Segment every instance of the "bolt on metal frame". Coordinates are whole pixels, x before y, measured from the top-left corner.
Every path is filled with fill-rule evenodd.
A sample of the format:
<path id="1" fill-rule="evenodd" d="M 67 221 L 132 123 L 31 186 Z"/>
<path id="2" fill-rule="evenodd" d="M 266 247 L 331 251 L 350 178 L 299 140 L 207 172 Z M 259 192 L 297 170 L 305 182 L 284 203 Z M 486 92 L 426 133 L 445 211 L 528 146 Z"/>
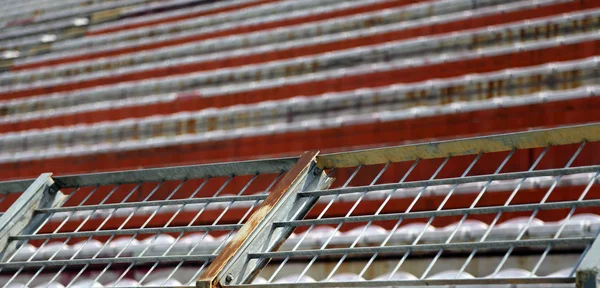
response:
<path id="1" fill-rule="evenodd" d="M 58 177 L 44 174 L 34 181 L 0 182 L 0 193 L 25 192 L 0 218 L 0 242 L 3 246 L 0 277 L 9 276 L 9 283 L 21 275 L 29 275 L 27 286 L 33 284 L 40 275 L 52 275 L 50 281 L 68 279 L 67 288 L 90 271 L 96 271 L 95 280 L 105 279 L 107 274 L 117 271 L 117 283 L 135 271 L 143 271 L 138 283 L 151 281 L 153 272 L 167 266 L 171 271 L 158 287 L 172 287 L 169 281 L 183 267 L 192 267 L 193 273 L 182 285 L 201 287 L 360 287 L 436 285 L 529 284 L 566 284 L 595 288 L 600 255 L 597 230 L 574 234 L 570 230 L 571 220 L 583 211 L 600 207 L 600 197 L 594 187 L 600 173 L 600 164 L 580 159 L 600 138 L 600 123 L 550 129 L 321 155 L 316 151 L 305 152 L 300 157 Z M 572 269 L 567 277 L 535 277 L 566 251 L 579 258 L 562 260 Z M 514 277 L 503 274 L 522 254 L 537 257 L 528 268 L 529 275 Z M 591 176 L 585 186 L 575 187 L 565 196 L 561 178 L 586 173 Z M 435 275 L 447 255 L 461 261 L 452 277 Z M 480 269 L 487 274 L 473 277 L 469 273 L 482 257 L 492 258 L 495 264 Z M 382 260 L 390 268 L 387 277 L 364 280 Z M 550 214 L 560 218 L 554 225 L 536 226 L 536 216 Z M 544 177 L 552 183 L 545 187 L 530 188 L 524 184 L 528 179 Z M 521 216 L 521 221 L 510 234 L 502 224 L 509 216 Z M 322 268 L 323 282 L 303 283 L 304 277 Z M 513 181 L 514 188 L 504 193 L 489 188 L 503 181 Z M 223 241 L 206 248 L 202 238 L 222 233 Z M 195 232 L 203 235 L 195 243 L 183 245 L 181 240 Z M 351 278 L 340 280 L 335 276 L 350 269 L 355 272 Z M 409 270 L 417 277 L 401 279 L 394 276 Z M 84 247 L 98 239 L 105 241 L 87 252 Z M 461 188 L 478 184 L 476 193 L 464 193 Z M 325 226 L 330 228 L 316 239 L 311 235 Z M 164 235 L 174 240 L 158 250 Z M 293 280 L 277 281 L 292 272 L 298 272 Z M 442 229 L 433 229 L 437 224 L 456 221 Z M 404 228 L 417 223 L 417 229 L 408 234 Z M 262 284 L 251 284 L 258 276 L 267 280 Z M 386 226 L 385 233 L 375 233 L 373 228 Z M 484 224 L 478 229 L 470 229 L 476 220 Z M 567 158 L 548 158 L 557 151 Z M 424 259 L 427 263 L 422 268 L 412 264 Z M 23 252 L 27 247 L 38 247 L 28 254 Z M 240 213 L 228 217 L 233 209 Z M 144 245 L 134 244 L 143 238 Z M 356 233 L 347 233 L 349 226 Z"/>

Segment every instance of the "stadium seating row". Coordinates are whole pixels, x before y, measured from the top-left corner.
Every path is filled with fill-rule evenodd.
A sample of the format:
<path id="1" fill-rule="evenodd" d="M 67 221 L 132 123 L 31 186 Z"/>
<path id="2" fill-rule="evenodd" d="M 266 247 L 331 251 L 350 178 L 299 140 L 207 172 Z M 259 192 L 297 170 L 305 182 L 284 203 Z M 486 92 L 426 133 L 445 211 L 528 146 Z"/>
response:
<path id="1" fill-rule="evenodd" d="M 102 11 L 88 15 L 81 15 L 42 22 L 37 24 L 29 22 L 33 20 L 12 22 L 12 26 L 18 26 L 12 29 L 7 27 L 2 31 L 0 31 L 1 47 L 7 48 L 12 47 L 11 53 L 5 54 L 7 58 L 44 53 L 52 47 L 47 44 L 83 36 L 90 28 L 95 30 L 88 34 L 101 33 L 108 33 L 108 31 L 155 24 L 169 20 L 162 18 L 170 16 L 170 20 L 191 18 L 249 7 L 278 0 L 235 1 L 215 2 L 204 0 L 172 0 L 156 2 L 143 2 L 138 5 L 123 7 L 107 11 Z M 102 23 L 114 25 L 118 24 L 116 28 L 104 27 Z M 151 14 L 158 11 L 167 13 Z M 109 21 L 115 19 L 121 19 L 118 21 Z"/>
<path id="2" fill-rule="evenodd" d="M 70 76 L 134 66 L 147 65 L 151 63 L 159 64 L 169 59 L 172 65 L 176 64 L 176 59 L 199 54 L 215 53 L 214 57 L 226 55 L 238 57 L 254 49 L 260 48 L 260 54 L 279 47 L 279 51 L 288 50 L 296 46 L 304 46 L 328 43 L 340 41 L 340 34 L 344 36 L 341 40 L 357 38 L 384 33 L 388 31 L 404 30 L 421 26 L 467 19 L 476 12 L 479 18 L 489 13 L 500 11 L 507 13 L 517 9 L 524 9 L 554 3 L 552 0 L 540 3 L 520 2 L 510 5 L 499 5 L 486 8 L 480 7 L 475 10 L 469 10 L 458 13 L 441 15 L 433 19 L 429 17 L 419 21 L 410 21 L 409 15 L 415 19 L 426 16 L 432 4 L 427 2 L 410 6 L 377 11 L 317 22 L 245 34 L 238 36 L 222 37 L 217 40 L 208 40 L 198 43 L 188 44 L 124 55 L 116 58 L 98 59 L 48 67 L 32 70 L 16 71 L 10 74 L 0 75 L 0 85 L 7 85 Z M 399 21 L 403 16 L 403 25 L 389 25 Z M 352 33 L 366 28 L 370 29 L 359 33 Z M 288 45 L 278 46 L 288 41 L 292 41 Z M 385 25 L 385 29 L 372 29 Z M 222 53 L 227 50 L 234 50 L 229 52 Z M 304 41 L 309 43 L 301 45 Z"/>
<path id="3" fill-rule="evenodd" d="M 35 23 L 43 23 L 47 21 L 69 17 L 76 17 L 79 15 L 85 15 L 100 11 L 112 9 L 130 5 L 141 4 L 148 0 L 103 1 L 98 1 L 92 0 L 88 1 L 76 0 L 68 0 L 66 1 L 46 1 L 31 3 L 23 3 L 23 5 L 15 5 L 14 9 L 3 10 L 0 16 L 0 26 L 5 27 L 15 26 L 15 20 L 18 26 L 24 22 L 28 24 Z M 4 34 L 11 37 L 22 35 L 16 32 Z M 73 9 L 64 9 L 68 7 Z M 14 28 L 14 31 L 19 28 Z"/>
<path id="4" fill-rule="evenodd" d="M 216 141 L 311 130 L 324 130 L 329 128 L 361 124 L 394 121 L 493 109 L 498 107 L 522 106 L 531 104 L 587 98 L 598 95 L 598 87 L 591 86 L 582 89 L 566 90 L 551 92 L 542 92 L 520 97 L 495 98 L 490 100 L 422 107 L 411 109 L 373 112 L 349 116 L 327 115 L 335 113 L 323 112 L 323 118 L 317 118 L 310 114 L 299 118 L 295 122 L 283 123 L 276 118 L 258 119 L 263 123 L 256 126 L 233 126 L 251 122 L 232 123 L 234 118 L 225 118 L 216 111 L 207 111 L 199 113 L 200 117 L 187 114 L 165 122 L 148 119 L 147 125 L 138 125 L 130 120 L 123 121 L 118 125 L 100 123 L 92 130 L 82 127 L 62 129 L 54 128 L 44 134 L 37 131 L 17 133 L 2 139 L 5 148 L 0 155 L 0 163 L 10 163 L 38 159 L 44 159 L 123 151 L 129 151 L 151 147 L 155 148 L 190 143 L 212 142 Z M 249 113 L 239 117 L 250 120 Z M 24 133 L 32 135 L 27 138 Z M 281 108 L 275 105 L 277 111 Z M 270 114 L 268 109 L 265 114 Z"/>
<path id="5" fill-rule="evenodd" d="M 228 21 L 234 21 L 239 18 L 238 22 L 248 17 L 265 17 L 271 13 L 278 13 L 297 15 L 292 18 L 302 23 L 309 14 L 303 13 L 307 8 L 314 12 L 316 5 L 322 4 L 324 9 L 331 5 L 337 5 L 338 9 L 333 9 L 333 12 L 344 11 L 354 6 L 363 7 L 366 3 L 353 1 L 354 3 L 346 1 L 336 4 L 339 1 L 323 0 L 317 1 L 289 1 L 269 3 L 236 11 L 215 14 L 177 22 L 148 27 L 96 36 L 92 35 L 87 37 L 50 43 L 45 48 L 45 55 L 38 57 L 32 57 L 32 59 L 46 59 L 58 56 L 63 57 L 68 54 L 72 58 L 74 54 L 68 50 L 76 48 L 79 56 L 87 54 L 86 59 L 92 58 L 93 51 L 104 53 L 95 56 L 104 57 L 121 53 L 125 51 L 136 51 L 163 46 L 167 43 L 173 45 L 192 40 L 190 36 L 174 38 L 173 36 L 180 34 L 184 36 L 189 33 L 181 22 L 189 23 L 188 28 L 200 29 Z M 136 32 L 141 29 L 146 30 L 146 34 L 135 36 Z M 145 48 L 141 45 L 127 45 L 140 41 L 146 44 Z M 21 56 L 31 56 L 38 53 L 28 53 L 24 50 Z M 126 47 L 114 49 L 117 42 L 120 44 L 116 47 L 125 46 L 132 46 L 133 50 Z M 326 18 L 332 13 L 322 13 L 322 19 Z M 153 30 L 167 25 L 166 29 Z M 380 0 L 372 0 L 376 2 L 385 2 Z M 268 21 L 269 24 L 278 22 Z M 287 25 L 297 24 L 293 22 Z M 106 49 L 112 46 L 113 49 Z M 170 33 L 174 33 L 172 37 Z"/>
<path id="6" fill-rule="evenodd" d="M 597 85 L 598 57 L 569 62 L 549 64 L 537 67 L 490 73 L 404 85 L 396 85 L 373 89 L 361 89 L 348 92 L 334 93 L 311 97 L 298 97 L 277 101 L 254 104 L 232 106 L 219 109 L 206 109 L 191 113 L 187 112 L 136 119 L 127 119 L 116 122 L 104 122 L 88 125 L 81 124 L 70 127 L 60 127 L 38 130 L 29 122 L 25 131 L 9 133 L 11 126 L 4 124 L 4 139 L 0 140 L 5 152 L 9 154 L 22 151 L 66 147 L 80 145 L 94 145 L 106 143 L 167 137 L 174 137 L 185 134 L 197 134 L 219 130 L 231 130 L 249 127 L 267 126 L 278 123 L 307 121 L 313 119 L 325 119 L 352 114 L 356 117 L 376 112 L 388 112 L 399 111 L 417 106 L 443 105 L 455 102 L 459 105 L 463 105 L 467 102 L 507 96 L 513 97 L 530 94 L 534 92 L 574 89 L 580 87 Z M 3 122 L 31 120 L 31 114 L 17 115 L 13 117 L 5 117 Z M 115 105 L 111 103 L 105 107 L 112 109 L 129 103 L 120 103 Z M 53 125 L 52 120 L 44 120 L 45 125 Z M 94 110 L 104 110 L 97 105 L 93 105 Z M 42 118 L 50 116 L 39 113 Z M 52 111 L 56 115 L 61 111 Z"/>
<path id="7" fill-rule="evenodd" d="M 88 36 L 113 33 L 119 31 L 130 30 L 148 26 L 179 21 L 192 18 L 203 17 L 214 14 L 239 10 L 247 8 L 279 1 L 281 0 L 260 0 L 238 1 L 217 1 L 217 2 L 202 0 L 198 1 L 194 0 L 173 0 L 173 1 L 150 3 L 149 7 L 143 6 L 137 6 L 123 11 L 119 14 L 121 19 L 92 26 L 87 33 Z M 171 9 L 165 12 L 163 6 L 177 6 L 185 7 L 185 9 Z M 197 5 L 191 7 L 185 6 L 191 2 Z M 152 13 L 151 10 L 160 10 L 160 13 Z M 143 14 L 143 17 L 132 17 L 132 16 Z"/>
<path id="8" fill-rule="evenodd" d="M 193 88 L 227 84 L 226 89 L 238 82 L 261 81 L 255 87 L 272 79 L 293 76 L 297 79 L 284 79 L 292 83 L 300 81 L 305 82 L 315 79 L 322 79 L 318 73 L 328 73 L 326 79 L 334 78 L 336 74 L 352 74 L 379 71 L 404 69 L 416 66 L 431 66 L 435 64 L 469 59 L 506 54 L 513 56 L 515 51 L 547 50 L 552 47 L 582 44 L 593 41 L 597 35 L 594 29 L 587 33 L 587 29 L 573 35 L 529 42 L 512 42 L 518 40 L 508 36 L 506 40 L 502 38 L 486 43 L 485 47 L 477 46 L 476 53 L 464 53 L 472 51 L 473 37 L 478 34 L 474 32 L 465 32 L 460 35 L 448 35 L 433 37 L 433 39 L 409 40 L 353 49 L 316 56 L 303 57 L 287 60 L 249 65 L 237 68 L 228 68 L 169 77 L 138 81 L 77 91 L 72 97 L 83 98 L 95 98 L 99 100 L 118 99 L 143 96 L 152 93 L 179 91 Z M 59 93 L 79 88 L 84 81 L 69 83 L 39 84 L 38 87 L 21 90 L 15 89 L 1 94 L 5 98 L 15 98 L 54 92 Z M 505 30 L 497 29 L 505 33 L 492 34 L 497 36 L 514 35 L 516 31 L 523 28 L 519 25 L 509 25 Z M 357 72 L 349 71 L 348 65 L 354 66 L 367 63 L 374 63 L 369 65 L 350 68 Z M 393 61 L 397 58 L 410 56 L 417 52 L 417 57 Z M 56 94 L 62 99 L 70 94 Z M 283 79 L 272 81 L 281 85 Z M 263 99 L 271 98 L 263 92 Z M 53 99 L 47 96 L 39 96 L 38 98 Z M 420 53 L 425 53 L 425 57 L 419 57 Z M 370 68 L 381 62 L 375 69 Z M 428 53 L 434 54 L 427 58 Z M 585 51 L 573 51 L 576 53 Z M 294 95 L 284 95 L 289 97 Z"/>
<path id="9" fill-rule="evenodd" d="M 114 111 L 110 116 L 101 111 L 95 115 L 92 111 L 87 115 L 88 119 L 98 119 L 91 122 L 94 122 L 110 119 L 122 119 L 123 116 L 132 117 L 148 116 L 152 113 L 164 114 L 184 110 L 199 110 L 205 107 L 224 107 L 237 104 L 254 103 L 271 99 L 278 99 L 301 95 L 318 95 L 330 91 L 350 90 L 362 87 L 361 82 L 351 81 L 358 79 L 378 79 L 374 87 L 392 84 L 397 82 L 392 73 L 401 73 L 411 77 L 417 81 L 422 77 L 426 79 L 425 75 L 421 76 L 405 72 L 414 72 L 421 68 L 428 71 L 437 67 L 453 66 L 455 70 L 451 71 L 441 70 L 435 72 L 453 75 L 459 68 L 452 62 L 446 64 L 446 57 L 442 55 L 435 58 L 423 59 L 420 64 L 412 59 L 404 60 L 383 65 L 376 65 L 360 67 L 353 70 L 339 69 L 331 72 L 317 73 L 309 77 L 299 76 L 287 78 L 285 82 L 276 80 L 257 82 L 263 85 L 238 85 L 239 88 L 231 85 L 214 89 L 203 89 L 200 94 L 182 93 L 176 96 L 176 100 L 172 100 L 172 96 L 165 97 L 170 101 L 143 106 L 129 107 Z M 526 55 L 530 55 L 532 61 L 545 63 L 546 57 L 579 58 L 579 53 L 590 53 L 594 55 L 594 50 L 588 49 L 573 50 L 569 49 L 576 46 L 562 45 L 555 50 L 549 49 L 545 50 L 543 55 L 523 52 L 506 56 L 508 61 L 498 63 L 499 57 L 487 57 L 495 66 L 506 67 L 517 61 L 527 61 Z M 87 102 L 84 93 L 77 93 L 69 97 L 65 95 L 58 95 L 50 98 L 42 97 L 30 102 L 29 106 L 55 108 L 63 107 L 70 109 L 73 104 L 80 105 Z M 481 58 L 476 57 L 471 64 L 466 60 L 467 70 L 464 74 L 488 70 L 499 70 L 494 67 L 480 66 Z M 573 41 L 587 40 L 595 35 L 591 35 L 587 38 L 581 37 Z M 360 73 L 364 71 L 370 74 L 351 76 L 355 73 Z M 462 55 L 459 59 L 470 58 L 474 55 Z M 278 91 L 285 86 L 285 94 Z M 391 69 L 401 68 L 406 67 L 396 72 Z M 329 86 L 317 85 L 330 82 Z M 491 52 L 504 54 L 502 50 Z M 62 98 L 66 98 L 64 102 L 56 101 Z M 43 102 L 50 102 L 52 105 L 44 105 Z M 555 54 L 559 51 L 566 51 L 562 54 Z M 94 96 L 94 91 L 90 91 L 90 96 Z M 373 68 L 377 68 L 378 72 L 374 73 Z M 142 103 L 146 104 L 152 101 L 144 101 Z M 440 64 L 431 63 L 435 60 Z M 72 125 L 67 121 L 65 125 Z M 425 65 L 419 68 L 418 64 Z M 385 78 L 380 76 L 388 74 Z M 582 44 L 581 48 L 587 47 Z M 570 55 L 565 52 L 570 51 Z M 306 88 L 302 87 L 303 83 Z M 28 107 L 24 105 L 20 107 Z"/>
<path id="10" fill-rule="evenodd" d="M 83 171 L 105 171 L 130 168 L 164 166 L 166 158 L 173 165 L 222 161 L 233 159 L 256 159 L 256 157 L 271 157 L 275 155 L 297 155 L 298 151 L 317 149 L 328 151 L 353 147 L 371 147 L 387 143 L 403 143 L 407 141 L 423 141 L 423 139 L 456 137 L 456 135 L 488 134 L 498 131 L 513 131 L 522 129 L 523 125 L 538 127 L 542 125 L 560 125 L 596 121 L 600 111 L 598 97 L 571 98 L 563 93 L 555 98 L 544 93 L 524 101 L 514 102 L 515 105 L 504 105 L 507 101 L 490 101 L 471 106 L 484 108 L 474 110 L 464 109 L 457 113 L 456 106 L 444 106 L 448 109 L 416 109 L 402 113 L 398 113 L 399 117 L 395 117 L 371 118 L 358 118 L 350 122 L 343 122 L 344 117 L 324 123 L 318 121 L 306 122 L 306 125 L 299 124 L 298 129 L 280 130 L 281 125 L 271 126 L 272 130 L 262 129 L 257 136 L 244 133 L 220 134 L 207 134 L 213 138 L 200 137 L 207 140 L 198 142 L 193 136 L 178 137 L 168 146 L 161 146 L 162 141 L 145 142 L 143 146 L 131 146 L 132 150 L 111 150 L 110 145 L 99 147 L 85 147 L 85 151 L 66 150 L 66 155 L 59 157 L 51 152 L 40 153 L 19 161 L 0 164 L 0 179 L 10 179 L 15 177 L 26 178 L 36 177 L 47 170 L 62 174 L 74 174 Z M 596 154 L 586 154 L 587 159 L 595 159 Z M 450 114 L 439 113 L 435 111 L 450 112 Z M 591 97 L 596 94 L 582 93 Z M 283 133 L 273 133 L 269 131 L 280 131 Z M 38 158 L 44 156 L 50 158 Z"/>

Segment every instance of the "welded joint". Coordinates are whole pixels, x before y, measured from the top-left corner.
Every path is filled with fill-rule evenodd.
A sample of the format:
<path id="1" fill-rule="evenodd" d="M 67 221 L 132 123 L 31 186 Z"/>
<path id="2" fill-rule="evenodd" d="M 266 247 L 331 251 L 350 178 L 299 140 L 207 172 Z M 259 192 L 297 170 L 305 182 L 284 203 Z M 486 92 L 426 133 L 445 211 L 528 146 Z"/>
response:
<path id="1" fill-rule="evenodd" d="M 58 192 L 59 192 L 61 188 L 59 184 L 57 182 L 53 182 L 48 188 L 48 192 L 50 195 L 54 195 Z"/>
<path id="2" fill-rule="evenodd" d="M 576 270 L 576 288 L 598 288 L 598 282 L 597 277 L 600 270 L 600 241 L 599 239 L 600 231 L 598 231 L 595 236 L 595 240 L 587 250 L 583 256 Z"/>
<path id="3" fill-rule="evenodd" d="M 42 208 L 50 208 L 59 206 L 64 200 L 64 196 L 55 184 L 54 180 L 51 173 L 44 173 L 39 176 L 21 195 L 7 211 L 0 218 L 0 259 L 4 259 L 14 251 L 23 242 L 11 240 L 12 236 L 23 234 L 23 233 L 30 234 L 50 216 L 49 214 L 39 214 L 35 213 L 35 209 Z"/>
<path id="4" fill-rule="evenodd" d="M 598 286 L 597 282 L 598 283 L 597 279 L 598 275 L 598 271 L 596 270 L 588 270 L 584 271 L 577 271 L 576 276 L 576 287 L 579 288 L 597 288 Z"/>
<path id="5" fill-rule="evenodd" d="M 314 166 L 312 170 L 313 176 L 319 176 L 323 171 L 324 170 L 318 167 L 319 166 Z"/>

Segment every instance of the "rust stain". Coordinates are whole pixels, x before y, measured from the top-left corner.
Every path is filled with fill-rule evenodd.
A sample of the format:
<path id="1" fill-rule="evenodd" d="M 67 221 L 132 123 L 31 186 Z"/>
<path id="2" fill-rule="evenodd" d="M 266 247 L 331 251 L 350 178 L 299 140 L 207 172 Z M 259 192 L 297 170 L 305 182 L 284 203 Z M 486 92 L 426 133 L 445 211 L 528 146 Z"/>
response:
<path id="1" fill-rule="evenodd" d="M 318 151 L 308 151 L 303 153 L 296 163 L 285 175 L 257 210 L 248 220 L 233 238 L 217 256 L 208 268 L 199 278 L 197 287 L 220 287 L 219 281 L 216 277 L 229 261 L 235 253 L 237 253 L 241 246 L 264 218 L 288 191 L 291 186 L 296 182 L 299 177 L 310 165 L 316 158 Z M 206 286 L 207 282 L 212 284 L 210 286 Z"/>

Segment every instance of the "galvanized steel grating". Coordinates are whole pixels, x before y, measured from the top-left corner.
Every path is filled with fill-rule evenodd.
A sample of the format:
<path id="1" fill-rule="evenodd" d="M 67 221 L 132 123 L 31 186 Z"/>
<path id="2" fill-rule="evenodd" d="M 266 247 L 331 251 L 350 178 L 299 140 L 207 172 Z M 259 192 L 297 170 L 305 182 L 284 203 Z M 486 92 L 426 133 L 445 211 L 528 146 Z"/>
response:
<path id="1" fill-rule="evenodd" d="M 323 155 L 313 151 L 291 158 L 83 175 L 54 177 L 45 173 L 34 181 L 0 182 L 0 193 L 21 195 L 0 219 L 0 240 L 3 245 L 0 279 L 6 286 L 20 282 L 25 287 L 52 287 L 51 281 L 68 287 L 93 287 L 96 283 L 109 287 L 157 286 L 236 287 L 390 287 L 433 285 L 504 287 L 540 287 L 596 287 L 600 242 L 596 241 L 600 227 L 600 157 L 595 153 L 600 144 L 600 124 L 584 125 Z"/>
<path id="2" fill-rule="evenodd" d="M 330 176 L 337 179 L 329 189 L 298 192 L 298 199 L 316 199 L 317 203 L 300 220 L 272 222 L 271 230 L 293 229 L 293 233 L 278 250 L 259 250 L 246 253 L 245 261 L 270 261 L 270 265 L 255 273 L 232 270 L 233 277 L 220 280 L 223 287 L 387 287 L 445 285 L 511 285 L 537 287 L 542 284 L 574 287 L 580 263 L 597 252 L 591 249 L 600 227 L 596 215 L 600 210 L 600 190 L 595 186 L 600 172 L 599 159 L 593 156 L 600 135 L 597 124 L 572 127 L 420 144 L 317 156 L 317 164 Z M 237 274 L 252 276 L 240 279 Z"/>
<path id="3" fill-rule="evenodd" d="M 46 196 L 53 199 L 28 207 L 29 217 L 23 217 L 19 230 L 2 235 L 7 244 L 3 250 L 3 258 L 0 264 L 0 278 L 5 287 L 20 285 L 27 287 L 54 287 L 52 283 L 61 283 L 66 287 L 94 287 L 99 284 L 116 287 L 133 285 L 131 280 L 153 286 L 193 285 L 198 276 L 216 256 L 256 209 L 296 160 L 296 158 L 227 163 L 147 170 L 55 177 L 45 174 L 32 183 L 25 196 L 36 197 Z M 15 183 L 5 183 L 8 188 Z M 32 202 L 37 199 L 24 199 Z"/>

